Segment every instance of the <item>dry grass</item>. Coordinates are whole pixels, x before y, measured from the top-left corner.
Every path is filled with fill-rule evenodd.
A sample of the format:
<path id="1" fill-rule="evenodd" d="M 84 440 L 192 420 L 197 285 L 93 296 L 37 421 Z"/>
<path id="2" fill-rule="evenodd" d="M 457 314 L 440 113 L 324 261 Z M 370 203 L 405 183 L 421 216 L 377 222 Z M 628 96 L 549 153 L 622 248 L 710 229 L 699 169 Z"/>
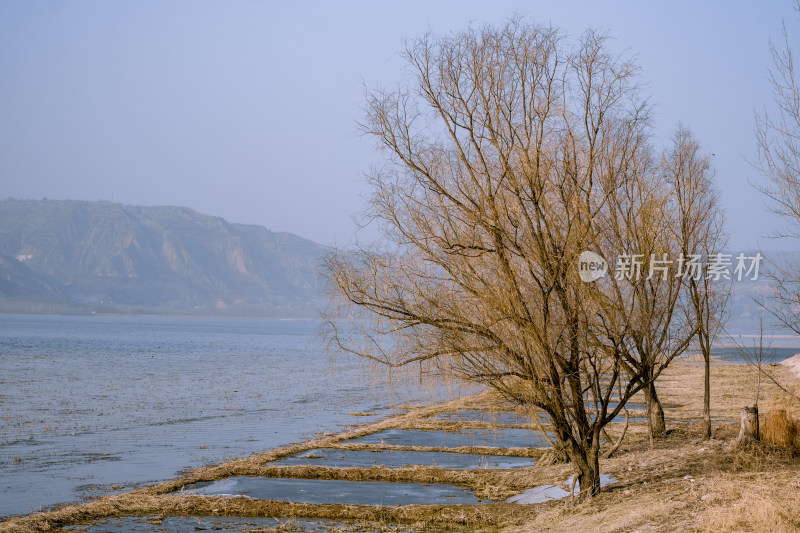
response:
<path id="1" fill-rule="evenodd" d="M 785 473 L 766 473 L 746 479 L 741 476 L 721 476 L 716 482 L 714 489 L 717 496 L 714 506 L 706 507 L 700 514 L 698 519 L 699 531 L 712 532 L 795 532 L 800 530 L 800 495 L 797 484 L 798 479 L 796 473 L 789 475 L 780 475 Z"/>
<path id="2" fill-rule="evenodd" d="M 70 523 L 80 523 L 85 521 L 118 516 L 152 516 L 162 518 L 168 516 L 233 517 L 271 517 L 325 519 L 341 521 L 365 521 L 377 523 L 402 524 L 417 530 L 473 530 L 492 521 L 491 517 L 504 516 L 504 523 L 520 523 L 534 514 L 532 509 L 511 504 L 469 505 L 421 505 L 394 507 L 336 504 L 310 504 L 251 499 L 239 497 L 218 497 L 197 495 L 187 496 L 148 496 L 127 494 L 112 498 L 105 498 L 84 506 L 74 506 L 63 509 L 61 513 L 72 512 Z M 51 520 L 40 520 L 35 525 L 38 529 L 30 529 L 24 524 L 4 524 L 6 531 L 51 531 L 63 524 L 56 516 Z"/>
<path id="3" fill-rule="evenodd" d="M 800 526 L 800 464 L 794 451 L 765 443 L 756 443 L 744 449 L 731 444 L 737 435 L 741 408 L 754 403 L 756 372 L 745 365 L 720 365 L 712 367 L 712 411 L 714 440 L 701 441 L 702 392 L 703 370 L 698 364 L 678 362 L 661 378 L 659 390 L 667 419 L 684 421 L 668 423 L 669 436 L 650 447 L 642 428 L 632 433 L 615 457 L 600 464 L 602 469 L 615 475 L 619 481 L 590 502 L 582 503 L 567 500 L 539 505 L 541 511 L 535 520 L 520 526 L 507 527 L 507 531 L 568 531 L 589 530 L 597 533 L 631 531 L 652 532 L 695 531 L 733 532 L 744 531 L 799 531 Z M 773 385 L 762 381 L 762 402 L 769 405 L 779 405 L 790 412 L 799 410 L 798 402 Z M 781 368 L 773 368 L 784 383 L 792 384 L 797 391 L 798 380 Z"/>
<path id="4" fill-rule="evenodd" d="M 616 476 L 618 481 L 590 502 L 582 503 L 565 500 L 538 505 L 541 510 L 534 522 L 507 528 L 508 531 L 540 531 L 563 532 L 589 530 L 597 533 L 631 531 L 652 532 L 699 531 L 795 531 L 800 514 L 797 488 L 800 481 L 800 467 L 794 455 L 785 450 L 759 444 L 743 449 L 730 444 L 737 434 L 736 424 L 728 423 L 716 429 L 723 438 L 690 444 L 699 433 L 695 423 L 673 426 L 669 438 L 656 442 L 652 450 L 647 442 L 629 446 L 623 454 L 601 463 L 601 469 Z M 776 514 L 766 520 L 746 510 L 748 498 L 767 498 Z"/>
<path id="5" fill-rule="evenodd" d="M 764 421 L 760 423 L 761 439 L 763 442 L 788 449 L 798 450 L 798 444 L 797 440 L 799 423 L 789 416 L 786 409 L 774 409 L 767 412 L 764 417 Z"/>
<path id="6" fill-rule="evenodd" d="M 329 446 L 330 448 L 347 450 L 366 451 L 382 451 L 386 450 L 405 451 L 434 452 L 441 452 L 467 454 L 508 456 L 536 458 L 538 460 L 549 448 L 494 447 L 482 446 L 466 446 L 450 448 L 444 447 L 419 446 L 367 443 L 341 442 Z"/>

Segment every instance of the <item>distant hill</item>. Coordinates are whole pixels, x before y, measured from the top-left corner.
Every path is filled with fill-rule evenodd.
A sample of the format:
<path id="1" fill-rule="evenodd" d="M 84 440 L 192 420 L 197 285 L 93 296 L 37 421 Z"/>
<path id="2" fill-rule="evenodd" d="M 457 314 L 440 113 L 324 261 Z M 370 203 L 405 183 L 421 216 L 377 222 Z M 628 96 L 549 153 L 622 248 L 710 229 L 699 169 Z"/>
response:
<path id="1" fill-rule="evenodd" d="M 0 311 L 149 312 L 283 316 L 311 316 L 321 296 L 323 285 L 318 273 L 321 258 L 329 251 L 327 247 L 288 233 L 274 233 L 261 226 L 235 224 L 182 207 L 151 207 L 129 206 L 109 202 L 0 200 Z"/>

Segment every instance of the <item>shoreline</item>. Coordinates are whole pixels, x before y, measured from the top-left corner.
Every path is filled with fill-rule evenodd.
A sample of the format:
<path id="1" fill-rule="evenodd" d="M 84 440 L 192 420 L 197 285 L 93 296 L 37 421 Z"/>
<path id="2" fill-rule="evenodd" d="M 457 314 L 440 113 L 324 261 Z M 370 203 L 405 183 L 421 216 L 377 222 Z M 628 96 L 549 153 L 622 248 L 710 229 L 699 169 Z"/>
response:
<path id="1" fill-rule="evenodd" d="M 774 530 L 799 522 L 800 496 L 779 489 L 800 475 L 800 467 L 792 454 L 763 444 L 743 449 L 728 444 L 737 436 L 739 410 L 752 402 L 751 389 L 755 387 L 755 371 L 746 364 L 712 366 L 712 414 L 715 419 L 713 440 L 701 441 L 698 437 L 702 411 L 702 390 L 695 385 L 702 379 L 702 369 L 685 360 L 670 367 L 658 381 L 667 419 L 668 438 L 650 443 L 645 422 L 631 423 L 622 446 L 612 458 L 601 460 L 602 470 L 617 479 L 590 503 L 581 504 L 567 500 L 525 505 L 502 503 L 509 496 L 540 485 L 560 485 L 572 472 L 570 465 L 541 465 L 513 470 L 462 471 L 428 467 L 333 468 L 321 466 L 276 466 L 268 463 L 286 456 L 322 447 L 369 450 L 407 448 L 342 442 L 390 428 L 419 428 L 452 430 L 465 425 L 488 428 L 497 425 L 486 422 L 455 423 L 435 418 L 435 414 L 459 409 L 496 408 L 499 404 L 491 391 L 434 405 L 412 408 L 408 412 L 339 433 L 216 465 L 195 469 L 181 477 L 118 495 L 106 496 L 92 502 L 16 518 L 0 524 L 0 531 L 43 531 L 50 527 L 84 523 L 111 517 L 139 516 L 162 520 L 166 517 L 269 516 L 367 524 L 376 531 L 394 531 L 395 526 L 411 530 L 434 530 L 479 531 L 501 527 L 505 531 L 523 531 L 530 527 L 544 527 L 553 531 L 593 530 L 598 532 L 623 530 L 660 531 L 691 529 L 714 531 L 735 531 L 763 523 L 741 511 L 742 503 L 751 501 L 753 491 L 758 492 Z M 449 483 L 467 487 L 495 503 L 479 505 L 424 505 L 377 507 L 365 505 L 309 504 L 212 496 L 177 496 L 171 493 L 191 483 L 241 476 L 253 476 L 351 481 L 385 480 L 394 482 Z M 774 385 L 762 383 L 762 404 L 787 407 L 800 413 L 800 403 L 784 397 Z M 787 365 L 775 365 L 770 368 L 796 387 L 800 381 Z M 505 449 L 506 454 L 540 457 L 546 449 Z M 455 453 L 499 453 L 496 448 L 447 449 Z M 613 423 L 607 428 L 612 435 L 620 430 L 621 424 Z"/>

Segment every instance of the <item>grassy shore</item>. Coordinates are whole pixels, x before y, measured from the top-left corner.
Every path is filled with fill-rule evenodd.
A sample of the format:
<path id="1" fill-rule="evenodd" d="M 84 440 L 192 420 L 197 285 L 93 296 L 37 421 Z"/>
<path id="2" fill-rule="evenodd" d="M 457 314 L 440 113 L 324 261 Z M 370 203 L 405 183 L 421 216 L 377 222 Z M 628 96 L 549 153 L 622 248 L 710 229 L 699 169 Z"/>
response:
<path id="1" fill-rule="evenodd" d="M 760 443 L 743 448 L 732 445 L 738 434 L 741 407 L 753 405 L 755 398 L 756 371 L 745 365 L 716 365 L 712 367 L 712 416 L 717 420 L 713 426 L 713 439 L 700 441 L 703 398 L 703 370 L 701 365 L 682 361 L 672 366 L 659 381 L 659 389 L 668 419 L 682 422 L 668 422 L 669 436 L 649 444 L 644 424 L 638 424 L 614 457 L 601 463 L 603 470 L 612 473 L 619 481 L 590 502 L 559 501 L 541 505 L 536 517 L 524 524 L 510 526 L 506 530 L 579 531 L 607 532 L 622 531 L 660 532 L 679 531 L 736 532 L 743 531 L 800 531 L 800 461 L 795 450 Z M 762 415 L 772 409 L 783 408 L 797 416 L 800 412 L 800 403 L 771 383 L 762 382 L 760 408 Z M 784 366 L 775 366 L 768 369 L 794 392 L 798 392 L 798 379 Z"/>
<path id="2" fill-rule="evenodd" d="M 197 495 L 180 495 L 173 492 L 193 482 L 217 480 L 232 476 L 254 476 L 435 483 L 448 483 L 469 488 L 480 498 L 499 502 L 528 488 L 544 484 L 561 484 L 573 471 L 568 463 L 504 470 L 451 470 L 428 466 L 403 467 L 337 468 L 304 465 L 278 466 L 269 462 L 298 452 L 325 447 L 353 449 L 401 449 L 423 451 L 446 451 L 441 448 L 342 442 L 386 429 L 416 428 L 450 430 L 494 427 L 489 421 L 457 422 L 435 418 L 435 414 L 464 408 L 503 409 L 503 404 L 489 392 L 436 406 L 411 409 L 405 414 L 339 434 L 192 471 L 182 478 L 122 494 L 9 520 L 0 525 L 0 531 L 47 531 L 108 517 L 143 516 L 157 523 L 166 516 L 221 516 L 335 519 L 347 530 L 571 531 L 797 531 L 800 527 L 800 462 L 794 449 L 759 443 L 743 448 L 731 444 L 738 433 L 741 407 L 753 405 L 757 372 L 745 365 L 714 365 L 712 373 L 712 395 L 713 439 L 701 442 L 703 369 L 697 362 L 686 360 L 676 362 L 659 380 L 659 390 L 668 421 L 669 436 L 651 443 L 644 422 L 632 423 L 618 452 L 601 462 L 602 470 L 618 479 L 591 501 L 580 503 L 570 498 L 534 505 L 499 503 L 479 505 L 418 505 L 391 507 L 333 504 L 308 504 Z M 778 407 L 800 415 L 800 403 L 772 384 L 762 381 L 760 404 L 762 414 Z M 485 448 L 466 447 L 445 450 L 454 452 L 539 457 L 546 450 L 534 448 Z M 771 371 L 796 392 L 800 383 L 786 366 L 769 367 Z M 613 438 L 622 430 L 620 422 L 608 426 Z M 276 530 L 293 530 L 291 523 L 278 526 Z"/>

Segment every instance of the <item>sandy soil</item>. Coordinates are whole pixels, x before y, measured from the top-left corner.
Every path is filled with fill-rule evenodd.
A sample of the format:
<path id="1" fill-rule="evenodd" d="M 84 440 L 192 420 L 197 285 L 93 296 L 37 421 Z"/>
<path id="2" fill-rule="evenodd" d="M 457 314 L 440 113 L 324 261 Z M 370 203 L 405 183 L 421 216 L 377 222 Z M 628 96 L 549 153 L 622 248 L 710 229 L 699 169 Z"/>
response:
<path id="1" fill-rule="evenodd" d="M 787 367 L 791 370 L 795 377 L 800 378 L 800 352 L 798 354 L 790 358 L 785 360 L 779 363 Z"/>

